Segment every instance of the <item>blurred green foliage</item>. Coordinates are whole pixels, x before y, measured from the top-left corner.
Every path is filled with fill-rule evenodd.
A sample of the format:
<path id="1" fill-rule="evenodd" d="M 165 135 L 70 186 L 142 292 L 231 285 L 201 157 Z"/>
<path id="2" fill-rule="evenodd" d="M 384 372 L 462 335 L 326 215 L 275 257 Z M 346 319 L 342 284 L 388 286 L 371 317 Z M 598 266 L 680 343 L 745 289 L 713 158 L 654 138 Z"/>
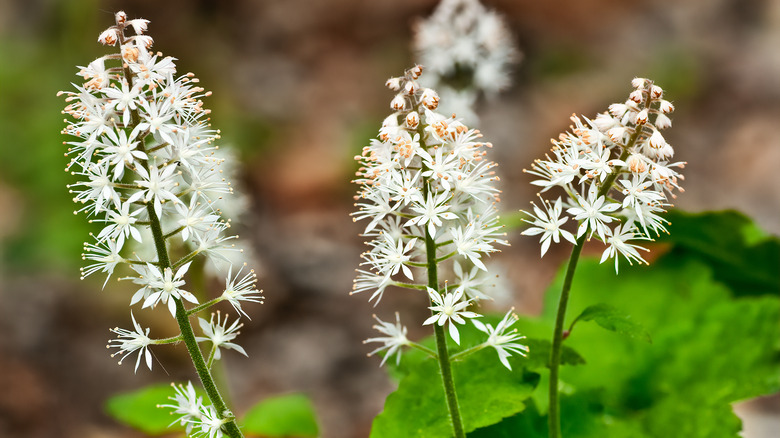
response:
<path id="1" fill-rule="evenodd" d="M 745 217 L 733 212 L 690 214 L 676 212 L 670 215 L 676 227 L 664 241 L 667 252 L 650 266 L 622 266 L 618 277 L 610 263 L 599 264 L 597 259 L 582 258 L 576 272 L 569 307 L 569 321 L 584 313 L 565 341 L 564 363 L 585 365 L 561 367 L 562 427 L 565 437 L 633 436 L 737 437 L 742 425 L 730 407 L 733 402 L 780 390 L 780 324 L 780 288 L 769 287 L 778 278 L 777 260 L 771 257 L 780 241 L 761 232 Z M 513 407 L 498 411 L 506 418 L 480 417 L 482 424 L 494 420 L 494 424 L 473 431 L 476 421 L 467 422 L 468 437 L 547 437 L 547 395 L 549 342 L 537 340 L 550 337 L 564 273 L 563 269 L 549 289 L 541 317 L 524 317 L 516 325 L 521 333 L 528 336 L 529 358 L 512 358 L 513 373 L 502 368 L 492 350 L 478 352 L 479 369 L 456 374 L 456 384 L 465 419 L 477 417 L 473 405 L 508 396 L 499 381 L 520 382 L 532 372 L 540 377 L 532 393 L 523 390 L 511 395 L 519 399 Z M 421 426 L 416 417 L 429 418 L 413 411 L 421 408 L 446 418 L 443 391 L 434 361 L 421 362 L 424 356 L 415 351 L 408 353 L 393 372 L 402 376 L 398 390 L 388 397 L 384 412 L 376 419 L 372 436 L 449 436 L 447 425 L 430 418 Z M 463 347 L 481 342 L 476 330 L 463 328 Z M 762 293 L 736 278 L 759 278 L 766 282 Z M 400 428 L 413 426 L 426 433 Z M 638 341 L 651 335 L 653 343 Z M 436 399 L 438 406 L 420 399 Z M 590 318 L 598 324 L 583 324 Z M 479 391 L 474 390 L 476 381 L 481 385 Z M 734 257 L 725 257 L 729 249 Z"/>

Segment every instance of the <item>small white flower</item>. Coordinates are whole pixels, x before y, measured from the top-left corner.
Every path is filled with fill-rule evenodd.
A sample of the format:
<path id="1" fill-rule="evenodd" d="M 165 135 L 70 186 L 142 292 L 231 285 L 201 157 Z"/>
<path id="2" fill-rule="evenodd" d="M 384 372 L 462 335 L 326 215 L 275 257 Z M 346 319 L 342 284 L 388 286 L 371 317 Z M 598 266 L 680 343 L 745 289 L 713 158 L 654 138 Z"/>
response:
<path id="1" fill-rule="evenodd" d="M 484 324 L 477 320 L 471 320 L 475 327 L 489 336 L 485 344 L 496 349 L 501 363 L 510 370 L 512 369 L 507 359 L 510 356 L 514 353 L 525 357 L 529 350 L 528 346 L 515 342 L 526 338 L 517 333 L 517 329 L 509 329 L 518 320 L 517 316 L 513 313 L 514 309 L 510 309 L 494 329 L 491 324 Z"/>
<path id="2" fill-rule="evenodd" d="M 410 341 L 406 338 L 407 331 L 406 327 L 401 325 L 399 313 L 395 312 L 396 323 L 384 322 L 375 315 L 373 315 L 379 324 L 372 327 L 387 336 L 381 337 L 370 338 L 363 341 L 364 343 L 375 342 L 379 342 L 384 344 L 368 354 L 369 357 L 383 350 L 387 350 L 385 355 L 380 364 L 380 368 L 393 354 L 397 353 L 396 362 L 399 365 L 401 357 L 401 348 L 410 344 Z"/>
<path id="3" fill-rule="evenodd" d="M 152 370 L 152 357 L 148 347 L 151 343 L 151 339 L 148 336 L 150 328 L 143 329 L 136 321 L 131 311 L 131 316 L 135 331 L 131 331 L 117 327 L 109 330 L 118 335 L 116 339 L 109 340 L 108 348 L 119 348 L 118 352 L 112 354 L 111 357 L 118 355 L 122 355 L 118 363 L 121 365 L 122 361 L 129 355 L 137 351 L 138 355 L 135 367 L 136 372 L 143 356 L 147 367 Z"/>
<path id="4" fill-rule="evenodd" d="M 206 341 L 211 341 L 214 349 L 214 359 L 218 361 L 221 357 L 220 347 L 222 347 L 235 350 L 247 357 L 247 354 L 241 346 L 231 342 L 239 334 L 238 330 L 243 326 L 238 318 L 233 323 L 229 328 L 227 326 L 228 316 L 221 320 L 220 312 L 212 313 L 210 321 L 198 317 L 199 323 L 205 337 L 196 337 L 197 342 Z M 216 314 L 216 324 L 214 320 Z"/>
<path id="5" fill-rule="evenodd" d="M 222 429 L 223 425 L 228 422 L 227 419 L 220 418 L 213 406 L 201 406 L 201 417 L 198 423 L 201 429 L 200 432 L 203 437 L 214 438 L 222 438 L 224 435 Z"/>
<path id="6" fill-rule="evenodd" d="M 230 303 L 237 312 L 249 318 L 241 306 L 241 301 L 248 302 L 263 303 L 264 297 L 259 294 L 263 291 L 258 291 L 256 287 L 257 276 L 253 270 L 251 270 L 241 278 L 241 273 L 243 266 L 233 277 L 232 272 L 233 265 L 230 265 L 228 273 L 226 277 L 226 284 L 225 289 L 222 294 L 222 298 Z"/>
<path id="7" fill-rule="evenodd" d="M 635 244 L 629 243 L 628 240 L 642 238 L 635 233 L 633 229 L 628 226 L 624 225 L 615 228 L 614 233 L 610 230 L 608 238 L 604 241 L 609 245 L 603 253 L 600 262 L 600 264 L 610 258 L 615 258 L 615 266 L 616 274 L 618 271 L 618 255 L 623 255 L 630 264 L 633 265 L 632 261 L 648 264 L 641 256 L 637 250 L 649 251 L 648 249 Z"/>
<path id="8" fill-rule="evenodd" d="M 576 199 L 580 206 L 568 208 L 567 212 L 573 216 L 575 220 L 580 221 L 577 234 L 578 238 L 584 234 L 589 229 L 591 237 L 595 231 L 603 242 L 608 231 L 607 224 L 617 219 L 606 214 L 613 212 L 620 208 L 620 204 L 606 201 L 605 196 L 597 196 L 597 185 L 591 185 L 589 191 L 587 200 L 578 195 Z"/>
<path id="9" fill-rule="evenodd" d="M 572 244 L 576 244 L 576 240 L 570 232 L 559 227 L 568 221 L 567 217 L 561 218 L 562 208 L 562 202 L 560 196 L 551 207 L 549 201 L 542 200 L 542 204 L 544 211 L 537 207 L 536 204 L 532 203 L 535 215 L 524 211 L 522 211 L 534 219 L 533 221 L 523 220 L 533 226 L 523 231 L 521 234 L 532 236 L 542 234 L 540 241 L 541 245 L 541 255 L 544 256 L 552 242 L 559 243 L 561 236 Z"/>
<path id="10" fill-rule="evenodd" d="M 154 265 L 147 263 L 147 269 L 151 276 L 149 287 L 152 291 L 150 295 L 146 298 L 143 304 L 142 308 L 154 307 L 160 302 L 167 305 L 172 316 L 176 315 L 176 307 L 174 299 L 183 299 L 196 304 L 198 303 L 197 298 L 191 293 L 180 288 L 185 285 L 184 277 L 191 263 L 191 261 L 179 267 L 174 276 L 172 268 L 166 267 L 162 272 Z"/>
<path id="11" fill-rule="evenodd" d="M 427 289 L 430 298 L 434 305 L 428 308 L 435 313 L 425 321 L 423 325 L 437 323 L 440 327 L 449 322 L 449 333 L 452 339 L 458 344 L 460 343 L 459 333 L 456 324 L 466 324 L 464 318 L 477 318 L 482 316 L 477 313 L 465 310 L 471 303 L 472 300 L 461 301 L 463 295 L 462 291 L 457 290 L 453 293 L 446 291 L 444 297 L 435 290 L 429 287 Z"/>
<path id="12" fill-rule="evenodd" d="M 191 382 L 188 382 L 187 386 L 171 384 L 175 391 L 174 397 L 168 397 L 174 404 L 157 405 L 161 408 L 168 408 L 173 409 L 172 414 L 181 416 L 170 424 L 172 425 L 177 422 L 186 427 L 186 434 L 191 434 L 194 426 L 199 425 L 202 417 L 201 409 L 203 408 L 203 401 L 201 396 L 198 396 Z"/>
<path id="13" fill-rule="evenodd" d="M 439 196 L 429 195 L 423 204 L 416 203 L 412 204 L 411 209 L 418 215 L 406 222 L 405 226 L 414 225 L 423 226 L 427 224 L 427 230 L 430 236 L 436 236 L 436 226 L 441 227 L 443 224 L 442 220 L 452 220 L 457 219 L 456 215 L 450 211 L 447 202 L 450 196 L 447 192 L 442 192 Z"/>

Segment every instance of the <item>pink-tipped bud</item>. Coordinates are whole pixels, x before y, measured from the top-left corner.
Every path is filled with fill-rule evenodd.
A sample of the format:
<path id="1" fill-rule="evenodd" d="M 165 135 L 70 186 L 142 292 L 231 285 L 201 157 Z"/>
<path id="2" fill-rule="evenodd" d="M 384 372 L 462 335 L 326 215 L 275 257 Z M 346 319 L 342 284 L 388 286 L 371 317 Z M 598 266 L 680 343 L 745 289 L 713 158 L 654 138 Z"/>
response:
<path id="1" fill-rule="evenodd" d="M 99 35 L 98 42 L 104 45 L 110 45 L 112 46 L 116 44 L 118 40 L 118 34 L 116 28 L 109 28 L 104 31 Z"/>
<path id="2" fill-rule="evenodd" d="M 649 115 L 648 110 L 646 107 L 645 109 L 644 109 L 638 113 L 637 112 L 635 123 L 638 125 L 642 125 L 646 123 L 647 123 Z"/>
<path id="3" fill-rule="evenodd" d="M 659 99 L 663 96 L 663 92 L 662 88 L 654 84 L 651 88 L 651 95 L 653 99 Z"/>
<path id="4" fill-rule="evenodd" d="M 406 117 L 406 123 L 409 128 L 416 128 L 419 124 L 420 119 L 419 114 L 415 111 L 409 113 Z"/>
<path id="5" fill-rule="evenodd" d="M 631 172 L 636 173 L 643 173 L 647 171 L 647 164 L 643 155 L 636 153 L 630 155 L 626 161 L 627 166 Z"/>
<path id="6" fill-rule="evenodd" d="M 401 78 L 397 77 L 393 77 L 393 78 L 388 79 L 385 84 L 387 87 L 393 91 L 399 91 L 401 87 Z"/>
<path id="7" fill-rule="evenodd" d="M 127 20 L 127 14 L 123 11 L 119 11 L 115 13 L 115 17 L 116 23 L 117 25 L 121 25 L 125 23 Z"/>
<path id="8" fill-rule="evenodd" d="M 405 97 L 401 94 L 397 94 L 392 100 L 390 105 L 393 110 L 400 111 L 404 109 L 406 105 L 406 101 Z"/>
<path id="9" fill-rule="evenodd" d="M 639 77 L 635 78 L 631 81 L 632 86 L 636 89 L 643 89 L 647 80 L 648 79 L 642 78 L 637 78 Z"/>
<path id="10" fill-rule="evenodd" d="M 423 92 L 421 98 L 421 103 L 427 108 L 431 110 L 435 110 L 438 106 L 439 101 L 439 97 L 437 93 L 432 89 L 426 88 Z"/>
<path id="11" fill-rule="evenodd" d="M 671 102 L 665 100 L 661 100 L 659 109 L 665 114 L 668 114 L 674 111 L 675 108 Z"/>
<path id="12" fill-rule="evenodd" d="M 408 72 L 411 76 L 414 79 L 418 79 L 422 73 L 424 68 L 420 65 L 415 65 L 415 66 L 408 70 Z"/>

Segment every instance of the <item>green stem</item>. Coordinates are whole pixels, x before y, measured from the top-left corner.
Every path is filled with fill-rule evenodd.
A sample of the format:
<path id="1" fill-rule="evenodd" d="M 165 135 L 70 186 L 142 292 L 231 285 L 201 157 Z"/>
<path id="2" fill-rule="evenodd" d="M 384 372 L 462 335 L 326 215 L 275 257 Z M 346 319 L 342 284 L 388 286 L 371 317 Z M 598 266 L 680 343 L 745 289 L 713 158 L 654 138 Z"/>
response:
<path id="1" fill-rule="evenodd" d="M 187 310 L 187 315 L 192 315 L 200 312 L 224 300 L 221 296 L 211 300 L 207 302 L 202 303 L 197 306 Z"/>
<path id="2" fill-rule="evenodd" d="M 577 263 L 586 239 L 587 234 L 583 234 L 577 241 L 576 245 L 574 246 L 570 257 L 558 306 L 551 353 L 550 362 L 549 403 L 549 434 L 550 438 L 561 438 L 560 415 L 560 409 L 558 388 L 560 359 L 563 329 L 567 305 L 571 287 Z"/>
<path id="3" fill-rule="evenodd" d="M 454 438 L 465 438 L 465 433 L 459 409 L 459 407 L 446 340 L 446 337 L 443 326 L 437 324 L 433 324 L 437 352 L 437 356 L 450 417 L 453 429 Z M 436 242 L 425 226 L 425 240 L 427 264 L 428 286 L 438 292 L 438 279 L 436 251 L 437 247 Z M 423 180 L 423 198 L 427 199 L 429 190 L 427 178 Z M 431 299 L 431 308 L 435 305 Z M 420 124 L 419 130 L 422 131 L 422 124 Z M 425 147 L 424 143 L 421 140 L 421 146 Z M 424 138 L 422 132 L 420 138 Z"/>
<path id="4" fill-rule="evenodd" d="M 587 236 L 587 230 L 582 236 L 578 238 L 570 256 L 558 306 L 551 350 L 550 361 L 549 404 L 549 414 L 548 421 L 550 438 L 561 438 L 560 414 L 560 405 L 558 388 L 559 382 L 559 372 L 561 349 L 563 338 L 563 330 L 567 305 L 574 275 L 579 258 Z M 636 126 L 635 131 L 622 150 L 619 160 L 624 162 L 642 134 L 643 126 Z M 606 196 L 620 173 L 622 172 L 622 168 L 616 167 L 605 180 L 597 193 L 597 197 Z M 644 102 L 644 107 L 650 107 L 650 93 L 648 93 Z"/>
<path id="5" fill-rule="evenodd" d="M 429 348 L 424 346 L 425 345 L 420 344 L 410 341 L 408 345 L 413 348 L 415 348 L 424 352 L 434 358 L 437 358 L 437 353 Z"/>
<path id="6" fill-rule="evenodd" d="M 486 343 L 483 343 L 459 352 L 454 354 L 450 358 L 450 360 L 453 361 L 460 359 L 487 347 L 489 345 Z"/>
<path id="7" fill-rule="evenodd" d="M 187 312 L 181 300 L 171 297 L 174 301 L 176 309 L 175 317 L 181 332 L 180 338 L 185 344 L 194 366 L 206 393 L 217 414 L 220 419 L 230 419 L 221 427 L 228 437 L 235 438 L 242 438 L 243 436 L 236 423 L 235 417 L 227 407 L 220 394 L 210 373 L 202 353 L 199 347 Z M 166 245 L 166 242 L 159 219 L 151 202 L 146 204 L 151 229 L 158 257 L 158 262 L 162 269 L 171 268 L 171 264 Z M 137 126 L 141 121 L 137 110 L 131 110 L 132 127 Z M 129 85 L 133 86 L 133 76 L 128 66 L 124 66 L 123 71 Z M 139 150 L 146 152 L 145 137 L 141 136 L 139 140 Z M 141 160 L 141 164 L 148 170 L 150 165 L 146 160 Z M 124 40 L 123 35 L 119 39 Z"/>

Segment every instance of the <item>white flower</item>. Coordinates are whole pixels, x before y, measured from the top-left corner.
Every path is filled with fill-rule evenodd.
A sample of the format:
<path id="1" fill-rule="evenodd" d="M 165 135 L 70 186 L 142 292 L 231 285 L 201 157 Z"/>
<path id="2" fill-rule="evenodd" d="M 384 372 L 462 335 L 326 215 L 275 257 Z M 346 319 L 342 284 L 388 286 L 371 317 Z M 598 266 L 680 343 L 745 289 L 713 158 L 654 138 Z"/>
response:
<path id="1" fill-rule="evenodd" d="M 121 248 L 125 239 L 131 236 L 140 243 L 142 239 L 141 235 L 135 224 L 138 220 L 137 216 L 144 210 L 140 208 L 130 213 L 131 202 L 124 203 L 115 205 L 117 211 L 108 211 L 108 218 L 104 221 L 109 223 L 98 235 L 97 239 L 100 241 L 107 239 L 117 240 L 117 246 Z"/>
<path id="2" fill-rule="evenodd" d="M 177 422 L 186 427 L 186 434 L 191 434 L 194 426 L 200 424 L 202 416 L 201 410 L 204 406 L 202 397 L 197 395 L 191 382 L 188 382 L 187 386 L 171 384 L 175 391 L 174 397 L 168 397 L 174 404 L 157 405 L 161 408 L 168 408 L 173 409 L 172 414 L 181 416 L 173 421 L 171 425 Z"/>
<path id="3" fill-rule="evenodd" d="M 151 343 L 151 339 L 148 336 L 150 328 L 143 329 L 136 321 L 131 311 L 131 316 L 135 330 L 134 332 L 116 327 L 109 330 L 118 335 L 117 339 L 109 340 L 108 348 L 119 348 L 118 352 L 112 354 L 111 357 L 118 355 L 122 355 L 118 363 L 121 365 L 122 361 L 129 355 L 137 351 L 138 355 L 135 367 L 136 372 L 143 356 L 146 364 L 151 371 L 152 367 L 152 358 L 148 347 Z"/>
<path id="4" fill-rule="evenodd" d="M 423 203 L 413 203 L 410 208 L 418 215 L 406 222 L 405 226 L 411 225 L 415 225 L 423 226 L 427 224 L 427 230 L 430 236 L 436 236 L 436 226 L 442 227 L 442 220 L 452 220 L 457 219 L 456 215 L 450 211 L 446 203 L 449 198 L 449 194 L 443 191 L 440 195 L 436 196 L 429 194 Z"/>
<path id="5" fill-rule="evenodd" d="M 153 200 L 154 210 L 158 217 L 162 215 L 162 203 L 169 200 L 175 203 L 179 201 L 177 195 L 172 192 L 177 185 L 174 173 L 176 170 L 176 165 L 165 165 L 162 170 L 155 166 L 150 167 L 149 172 L 142 166 L 137 166 L 136 171 L 143 179 L 135 182 L 142 190 L 135 193 L 127 202 L 133 202 L 142 198 L 145 202 L 149 202 Z"/>
<path id="6" fill-rule="evenodd" d="M 407 331 L 406 327 L 401 325 L 399 313 L 395 312 L 396 320 L 395 324 L 383 321 L 375 315 L 373 316 L 379 324 L 372 327 L 387 336 L 366 339 L 363 343 L 378 342 L 385 344 L 368 353 L 369 357 L 383 350 L 387 351 L 380 364 L 381 367 L 393 354 L 397 353 L 396 364 L 400 363 L 401 353 L 401 348 L 410 344 L 410 341 L 406 338 Z"/>
<path id="7" fill-rule="evenodd" d="M 176 316 L 176 307 L 174 299 L 185 300 L 197 304 L 198 300 L 194 295 L 187 291 L 180 289 L 180 287 L 185 285 L 183 278 L 192 262 L 188 262 L 177 269 L 175 276 L 171 267 L 165 267 L 162 273 L 155 265 L 147 264 L 147 269 L 151 276 L 149 287 L 152 291 L 151 293 L 145 300 L 142 307 L 154 307 L 160 302 L 168 305 L 168 308 L 172 316 Z"/>
<path id="8" fill-rule="evenodd" d="M 610 231 L 608 237 L 605 241 L 608 245 L 607 249 L 603 252 L 600 262 L 600 264 L 610 258 L 615 258 L 615 266 L 616 274 L 618 271 L 618 255 L 623 255 L 628 260 L 629 264 L 633 265 L 632 261 L 648 264 L 641 256 L 637 250 L 649 251 L 645 248 L 627 241 L 631 239 L 643 238 L 635 233 L 633 228 L 623 225 L 615 228 L 614 232 Z"/>
<path id="9" fill-rule="evenodd" d="M 517 328 L 510 331 L 510 327 L 518 320 L 512 309 L 510 309 L 494 329 L 491 324 L 484 324 L 477 320 L 471 320 L 475 327 L 489 336 L 485 344 L 496 349 L 501 363 L 510 370 L 512 369 L 507 358 L 513 354 L 518 354 L 525 357 L 529 350 L 528 346 L 515 342 L 526 338 L 517 333 Z"/>
<path id="10" fill-rule="evenodd" d="M 82 256 L 83 260 L 88 260 L 96 262 L 81 269 L 81 280 L 95 272 L 101 271 L 107 273 L 106 279 L 103 285 L 104 288 L 117 265 L 126 261 L 119 253 L 121 249 L 116 240 L 108 240 L 98 243 L 98 245 L 92 244 L 85 244 L 84 248 L 85 252 Z"/>
<path id="11" fill-rule="evenodd" d="M 197 423 L 201 428 L 200 432 L 203 437 L 214 438 L 222 438 L 224 434 L 223 435 L 222 426 L 229 421 L 224 418 L 220 418 L 213 406 L 201 406 L 201 417 L 199 422 Z"/>
<path id="12" fill-rule="evenodd" d="M 449 333 L 452 339 L 458 344 L 460 343 L 459 333 L 456 324 L 465 324 L 464 318 L 476 318 L 482 316 L 477 313 L 465 310 L 470 304 L 472 300 L 461 301 L 463 295 L 462 291 L 446 292 L 444 296 L 441 295 L 435 290 L 429 287 L 427 289 L 430 298 L 434 306 L 428 307 L 435 313 L 425 321 L 423 325 L 437 323 L 440 327 L 449 322 Z"/>
<path id="13" fill-rule="evenodd" d="M 544 211 L 537 207 L 536 204 L 532 203 L 535 215 L 524 211 L 522 211 L 534 219 L 533 221 L 523 220 L 533 226 L 523 231 L 521 234 L 530 236 L 542 234 L 540 241 L 541 245 L 541 254 L 543 257 L 549 248 L 551 241 L 559 244 L 561 236 L 572 244 L 576 244 L 576 238 L 569 232 L 559 227 L 568 221 L 567 217 L 561 218 L 562 208 L 561 198 L 559 197 L 551 207 L 549 201 L 542 201 Z"/>
<path id="14" fill-rule="evenodd" d="M 239 319 L 234 320 L 233 324 L 228 329 L 227 324 L 228 318 L 226 314 L 223 320 L 219 312 L 212 313 L 210 321 L 198 317 L 199 323 L 205 337 L 195 337 L 199 342 L 208 340 L 212 343 L 214 351 L 213 358 L 218 361 L 221 357 L 220 347 L 236 350 L 245 356 L 248 355 L 242 347 L 230 341 L 236 338 L 239 333 L 238 330 L 244 325 L 239 323 Z M 217 318 L 215 324 L 214 319 L 215 314 Z"/>
<path id="15" fill-rule="evenodd" d="M 246 312 L 241 308 L 241 301 L 248 302 L 263 303 L 264 297 L 259 294 L 263 291 L 258 291 L 256 287 L 257 276 L 253 270 L 251 270 L 241 278 L 241 272 L 244 266 L 232 277 L 232 265 L 230 265 L 228 273 L 226 277 L 226 285 L 221 297 L 230 303 L 237 312 L 249 318 Z"/>
<path id="16" fill-rule="evenodd" d="M 608 202 L 604 196 L 597 196 L 597 185 L 591 185 L 587 200 L 577 195 L 576 200 L 580 206 L 567 209 L 567 212 L 573 216 L 575 220 L 581 221 L 578 228 L 577 237 L 581 236 L 589 229 L 591 237 L 595 231 L 603 242 L 608 231 L 607 224 L 612 222 L 615 218 L 606 214 L 613 212 L 620 208 L 620 204 Z"/>

